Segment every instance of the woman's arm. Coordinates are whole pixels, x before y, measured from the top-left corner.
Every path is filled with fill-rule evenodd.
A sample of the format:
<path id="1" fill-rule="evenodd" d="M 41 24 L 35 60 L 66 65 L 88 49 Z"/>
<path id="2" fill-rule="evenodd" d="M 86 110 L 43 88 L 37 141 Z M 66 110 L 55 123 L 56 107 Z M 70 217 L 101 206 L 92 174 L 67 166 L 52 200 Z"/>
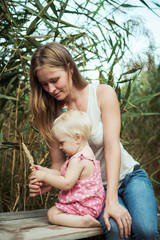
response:
<path id="1" fill-rule="evenodd" d="M 121 159 L 120 144 L 119 145 L 120 129 L 121 124 L 120 117 L 120 112 L 118 100 L 115 91 L 110 86 L 104 85 L 99 85 L 97 89 L 97 96 L 99 107 L 101 111 L 103 125 L 104 135 L 104 150 L 106 166 L 107 188 L 107 193 L 105 205 L 104 218 L 106 226 L 109 231 L 111 227 L 109 221 L 110 216 L 115 219 L 119 227 L 121 238 L 125 232 L 125 237 L 127 237 L 131 230 L 131 218 L 129 213 L 123 206 L 119 204 L 118 199 L 118 186 L 120 170 Z M 129 220 L 127 223 L 127 218 Z"/>
<path id="2" fill-rule="evenodd" d="M 43 168 L 40 169 L 32 172 L 30 179 L 34 182 L 41 181 L 43 181 L 52 186 L 59 189 L 64 190 L 69 190 L 74 186 L 76 182 L 79 178 L 81 173 L 84 168 L 83 162 L 78 158 L 72 158 L 72 159 L 69 163 L 66 171 L 65 176 L 57 176 L 47 171 Z"/>
<path id="3" fill-rule="evenodd" d="M 57 174 L 61 169 L 61 168 L 65 161 L 66 160 L 65 155 L 63 151 L 59 149 L 59 143 L 56 141 L 52 142 L 50 142 L 49 145 L 49 151 L 51 159 L 51 169 L 54 169 L 55 174 L 57 170 L 58 170 Z"/>

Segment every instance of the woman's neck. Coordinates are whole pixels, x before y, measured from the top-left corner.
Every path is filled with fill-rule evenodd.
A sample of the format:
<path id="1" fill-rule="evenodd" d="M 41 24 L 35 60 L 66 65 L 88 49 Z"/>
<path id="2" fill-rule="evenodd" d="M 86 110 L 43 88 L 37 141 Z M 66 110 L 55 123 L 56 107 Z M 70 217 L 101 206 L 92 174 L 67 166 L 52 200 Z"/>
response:
<path id="1" fill-rule="evenodd" d="M 65 105 L 66 103 L 68 107 L 68 110 L 77 110 L 86 112 L 87 111 L 88 101 L 88 84 L 86 87 L 80 90 L 76 88 L 73 86 L 72 86 L 70 99 L 68 99 L 70 98 L 66 99 Z"/>

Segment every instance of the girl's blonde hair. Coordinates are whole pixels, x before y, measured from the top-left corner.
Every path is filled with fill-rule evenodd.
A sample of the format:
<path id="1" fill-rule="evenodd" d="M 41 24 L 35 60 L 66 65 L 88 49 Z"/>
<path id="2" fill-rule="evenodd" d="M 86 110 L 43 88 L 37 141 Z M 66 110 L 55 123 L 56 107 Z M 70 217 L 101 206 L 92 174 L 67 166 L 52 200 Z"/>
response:
<path id="1" fill-rule="evenodd" d="M 73 85 L 78 89 L 82 89 L 88 84 L 85 80 L 81 75 L 71 55 L 66 48 L 65 48 L 60 44 L 53 42 L 39 47 L 33 55 L 31 60 L 30 73 L 30 84 L 31 88 L 30 107 L 33 114 L 38 127 L 41 133 L 49 142 L 52 138 L 51 134 L 51 130 L 52 124 L 54 120 L 58 115 L 59 102 L 56 100 L 45 91 L 38 80 L 37 75 L 37 71 L 41 68 L 61 68 L 69 73 L 70 68 L 74 69 L 72 77 Z"/>
<path id="2" fill-rule="evenodd" d="M 92 127 L 92 123 L 87 113 L 80 111 L 75 110 L 71 110 L 63 113 L 56 119 L 55 120 L 53 124 L 52 130 L 51 130 L 54 137 L 57 138 L 56 131 L 58 129 L 60 129 L 61 132 L 74 138 L 77 134 L 80 134 L 84 140 L 88 140 L 89 137 L 91 133 Z"/>

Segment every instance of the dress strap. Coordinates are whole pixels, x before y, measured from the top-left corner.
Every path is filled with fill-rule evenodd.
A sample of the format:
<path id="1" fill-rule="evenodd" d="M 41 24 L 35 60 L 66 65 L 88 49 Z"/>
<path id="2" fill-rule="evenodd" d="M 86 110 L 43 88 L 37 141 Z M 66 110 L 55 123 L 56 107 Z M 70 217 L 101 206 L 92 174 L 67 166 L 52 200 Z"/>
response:
<path id="1" fill-rule="evenodd" d="M 71 159 L 67 158 L 67 160 L 66 160 L 63 168 L 61 174 L 61 176 L 64 176 L 67 168 L 68 166 L 69 160 Z"/>
<path id="2" fill-rule="evenodd" d="M 69 163 L 72 158 L 79 158 L 80 160 L 85 159 L 93 161 L 95 165 L 95 160 L 86 156 L 85 156 L 82 154 L 76 154 L 78 155 L 74 155 L 71 157 L 70 158 L 68 157 L 64 165 L 63 169 L 61 173 L 61 176 L 64 176 Z"/>
<path id="3" fill-rule="evenodd" d="M 85 159 L 89 160 L 94 161 L 94 159 L 88 157 L 83 155 L 84 154 L 79 154 L 72 156 L 69 160 L 69 161 L 73 158 L 79 158 L 80 160 Z"/>

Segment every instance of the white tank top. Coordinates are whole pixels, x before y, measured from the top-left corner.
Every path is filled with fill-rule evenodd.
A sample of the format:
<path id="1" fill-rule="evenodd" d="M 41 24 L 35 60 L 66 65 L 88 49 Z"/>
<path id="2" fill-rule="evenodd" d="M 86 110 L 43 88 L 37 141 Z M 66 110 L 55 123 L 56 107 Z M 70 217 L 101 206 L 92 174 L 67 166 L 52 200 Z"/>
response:
<path id="1" fill-rule="evenodd" d="M 97 101 L 96 89 L 98 84 L 89 84 L 89 89 L 88 104 L 87 113 L 92 121 L 93 125 L 93 128 L 88 142 L 93 151 L 95 155 L 96 159 L 100 161 L 102 180 L 104 185 L 107 185 L 106 176 L 105 162 L 104 151 L 103 130 L 103 126 L 101 116 L 101 112 L 98 106 Z M 119 182 L 119 186 L 120 186 L 126 174 L 131 173 L 133 170 L 135 165 L 139 165 L 139 163 L 133 159 L 131 155 L 124 149 L 121 143 L 120 142 L 121 156 L 121 164 Z"/>

